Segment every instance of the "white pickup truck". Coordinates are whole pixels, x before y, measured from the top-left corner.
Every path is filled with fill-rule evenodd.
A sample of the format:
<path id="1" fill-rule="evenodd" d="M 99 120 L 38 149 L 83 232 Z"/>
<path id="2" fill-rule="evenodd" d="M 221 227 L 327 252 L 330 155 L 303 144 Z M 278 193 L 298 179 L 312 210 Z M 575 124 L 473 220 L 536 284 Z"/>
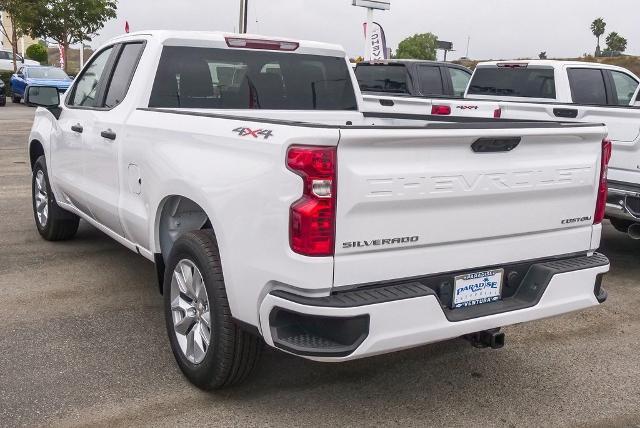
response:
<path id="1" fill-rule="evenodd" d="M 616 228 L 640 240 L 640 78 L 624 68 L 598 63 L 536 60 L 530 61 L 489 62 L 479 64 L 469 84 L 466 97 L 499 104 L 502 118 L 526 120 L 554 120 L 602 123 L 607 125 L 610 139 L 613 143 L 613 152 L 609 170 L 609 198 L 606 214 Z"/>
<path id="2" fill-rule="evenodd" d="M 488 121 L 473 123 L 433 123 L 423 119 L 397 119 L 361 114 L 362 98 L 343 49 L 335 45 L 243 35 L 188 32 L 148 32 L 118 37 L 97 50 L 61 101 L 56 88 L 28 87 L 26 101 L 39 107 L 28 143 L 33 176 L 33 204 L 36 227 L 43 238 L 53 241 L 73 238 L 80 218 L 157 265 L 170 344 L 180 368 L 193 383 L 204 389 L 221 388 L 243 380 L 254 366 L 264 342 L 283 351 L 317 361 L 340 362 L 464 336 L 478 346 L 501 347 L 505 338 L 498 328 L 597 306 L 607 298 L 600 279 L 610 268 L 606 257 L 598 253 L 606 191 L 606 167 L 609 147 L 603 125 Z"/>

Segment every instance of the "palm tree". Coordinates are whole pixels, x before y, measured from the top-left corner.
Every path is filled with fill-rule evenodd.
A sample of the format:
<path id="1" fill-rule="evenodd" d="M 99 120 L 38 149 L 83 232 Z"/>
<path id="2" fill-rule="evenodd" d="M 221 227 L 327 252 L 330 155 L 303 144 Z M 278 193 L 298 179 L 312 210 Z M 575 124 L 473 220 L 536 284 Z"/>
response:
<path id="1" fill-rule="evenodd" d="M 595 55 L 596 57 L 600 56 L 601 52 L 600 43 L 600 37 L 605 33 L 606 27 L 606 22 L 601 18 L 595 19 L 591 25 L 591 30 L 594 35 L 597 39 L 597 45 Z"/>

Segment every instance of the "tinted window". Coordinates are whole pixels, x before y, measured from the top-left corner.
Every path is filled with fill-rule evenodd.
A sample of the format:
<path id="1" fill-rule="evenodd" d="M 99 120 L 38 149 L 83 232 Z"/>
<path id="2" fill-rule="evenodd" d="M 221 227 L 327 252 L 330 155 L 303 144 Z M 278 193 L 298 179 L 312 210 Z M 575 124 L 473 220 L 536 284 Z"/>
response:
<path id="1" fill-rule="evenodd" d="M 506 96 L 511 97 L 539 98 L 556 99 L 554 71 L 552 68 L 523 68 L 501 67 L 480 67 L 476 71 L 472 78 L 468 94 L 473 95 Z"/>
<path id="2" fill-rule="evenodd" d="M 8 53 L 4 51 L 0 51 L 0 60 L 5 60 L 9 59 L 9 55 Z"/>
<path id="3" fill-rule="evenodd" d="M 452 68 L 448 68 L 451 76 L 453 89 L 453 95 L 456 97 L 463 97 L 466 91 L 471 75 L 469 72 L 460 69 Z"/>
<path id="4" fill-rule="evenodd" d="M 69 104 L 73 106 L 92 107 L 98 106 L 97 93 L 101 80 L 104 76 L 104 71 L 113 47 L 109 47 L 96 56 L 78 79 Z"/>
<path id="5" fill-rule="evenodd" d="M 405 93 L 409 93 L 408 86 L 408 73 L 404 65 L 358 65 L 355 72 L 361 91 L 378 92 Z"/>
<path id="6" fill-rule="evenodd" d="M 357 104 L 347 64 L 344 58 L 276 52 L 184 47 L 164 47 L 149 103 L 149 107 L 169 107 L 235 109 L 342 110 L 356 110 Z"/>
<path id="7" fill-rule="evenodd" d="M 422 66 L 424 65 L 418 67 L 419 78 L 422 95 L 426 96 L 435 95 L 443 95 L 444 91 L 443 82 L 439 66 Z"/>
<path id="8" fill-rule="evenodd" d="M 112 76 L 105 101 L 105 106 L 111 108 L 117 106 L 125 97 L 130 83 L 134 73 L 143 48 L 143 43 L 132 43 L 123 45 L 118 61 Z"/>
<path id="9" fill-rule="evenodd" d="M 578 68 L 568 69 L 569 79 L 573 102 L 578 104 L 607 105 L 607 98 L 604 77 L 600 69 Z"/>
<path id="10" fill-rule="evenodd" d="M 612 76 L 614 83 L 617 96 L 617 104 L 623 106 L 628 106 L 631 102 L 638 86 L 638 82 L 630 76 L 625 73 L 615 71 L 611 71 Z"/>

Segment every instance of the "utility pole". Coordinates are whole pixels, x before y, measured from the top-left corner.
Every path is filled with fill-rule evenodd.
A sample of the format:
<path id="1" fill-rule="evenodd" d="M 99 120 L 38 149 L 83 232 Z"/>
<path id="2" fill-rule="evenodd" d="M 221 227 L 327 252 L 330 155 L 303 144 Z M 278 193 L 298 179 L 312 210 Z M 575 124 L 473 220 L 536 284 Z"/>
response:
<path id="1" fill-rule="evenodd" d="M 240 0 L 240 8 L 239 29 L 239 33 L 243 34 L 247 32 L 248 6 L 248 0 Z"/>
<path id="2" fill-rule="evenodd" d="M 471 37 L 469 36 L 468 35 L 468 39 L 466 51 L 466 58 L 469 58 L 469 49 Z"/>

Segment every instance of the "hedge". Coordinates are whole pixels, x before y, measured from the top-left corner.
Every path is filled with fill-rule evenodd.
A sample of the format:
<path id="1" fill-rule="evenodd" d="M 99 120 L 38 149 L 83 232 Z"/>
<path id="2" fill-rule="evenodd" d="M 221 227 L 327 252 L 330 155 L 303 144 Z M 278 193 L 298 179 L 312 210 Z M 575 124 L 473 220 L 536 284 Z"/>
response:
<path id="1" fill-rule="evenodd" d="M 11 91 L 10 90 L 10 79 L 13 73 L 14 72 L 8 71 L 0 71 L 0 80 L 2 80 L 5 84 L 5 92 L 7 96 L 9 96 Z"/>

